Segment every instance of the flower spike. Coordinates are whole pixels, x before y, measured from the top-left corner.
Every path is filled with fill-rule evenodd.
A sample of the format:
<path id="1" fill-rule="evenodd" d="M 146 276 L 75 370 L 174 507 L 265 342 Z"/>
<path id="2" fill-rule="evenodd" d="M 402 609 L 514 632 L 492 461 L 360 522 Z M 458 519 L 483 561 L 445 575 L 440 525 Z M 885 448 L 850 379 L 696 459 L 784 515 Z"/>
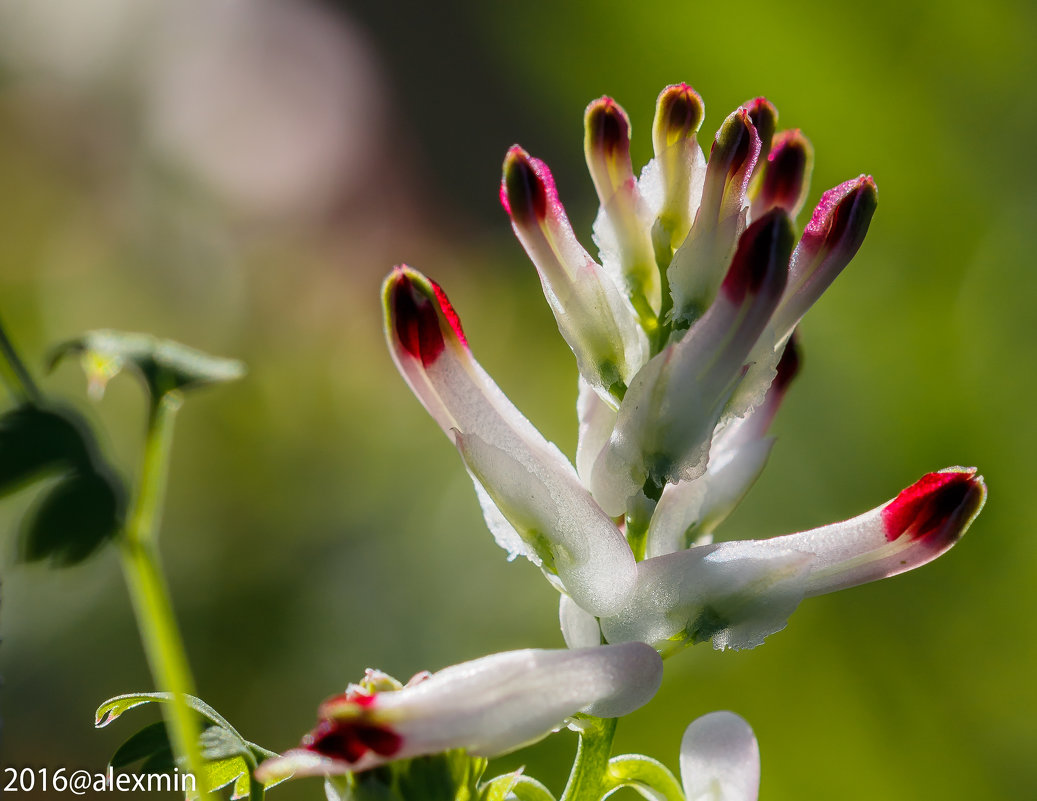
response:
<path id="1" fill-rule="evenodd" d="M 404 687 L 381 675 L 376 687 L 369 681 L 351 687 L 343 694 L 324 701 L 319 710 L 319 723 L 302 741 L 301 746 L 262 764 L 255 774 L 261 782 L 284 776 L 333 775 L 366 770 L 390 761 L 462 748 L 477 756 L 498 756 L 539 740 L 578 712 L 603 717 L 620 717 L 640 707 L 654 695 L 663 677 L 660 655 L 642 643 L 629 643 L 574 650 L 529 650 L 500 653 L 449 667 L 432 674 L 420 674 Z"/>
<path id="2" fill-rule="evenodd" d="M 647 358 L 647 339 L 634 310 L 612 279 L 579 244 L 557 195 L 553 178 L 547 166 L 515 145 L 509 150 L 504 163 L 500 200 L 511 217 L 515 233 L 538 270 L 545 294 L 563 336 L 576 356 L 580 374 L 605 398 L 617 406 L 630 380 Z"/>
<path id="3" fill-rule="evenodd" d="M 751 225 L 744 233 L 715 303 L 681 340 L 661 351 L 638 374 L 623 401 L 610 442 L 598 458 L 590 481 L 595 498 L 609 514 L 621 514 L 628 500 L 648 482 L 655 487 L 654 498 L 666 484 L 695 479 L 705 470 L 711 436 L 726 402 L 740 376 L 745 359 L 768 322 L 784 288 L 793 239 L 790 221 L 783 211 L 777 209 Z"/>
<path id="4" fill-rule="evenodd" d="M 644 323 L 653 325 L 661 303 L 660 279 L 648 228 L 651 223 L 647 207 L 640 194 L 632 169 L 630 154 L 630 123 L 625 111 L 609 97 L 602 97 L 589 104 L 585 113 L 585 156 L 602 207 L 594 228 L 604 264 L 626 288 L 632 303 Z"/>
<path id="5" fill-rule="evenodd" d="M 386 316 L 386 336 L 397 367 L 418 398 L 457 447 L 474 482 L 488 525 L 500 545 L 513 554 L 522 554 L 557 578 L 569 594 L 588 610 L 598 615 L 615 608 L 634 581 L 635 569 L 633 555 L 615 524 L 594 502 L 569 462 L 554 445 L 548 442 L 510 402 L 471 355 L 455 312 L 440 287 L 409 267 L 397 267 L 386 280 L 383 291 Z"/>
<path id="6" fill-rule="evenodd" d="M 738 715 L 727 711 L 717 711 L 699 718 L 688 726 L 682 739 L 680 751 L 680 764 L 682 781 L 687 801 L 757 801 L 760 780 L 760 757 L 758 744 L 750 725 Z"/>
<path id="7" fill-rule="evenodd" d="M 771 634 L 781 630 L 802 598 L 844 589 L 911 570 L 934 560 L 958 541 L 981 510 L 986 496 L 986 487 L 974 468 L 957 467 L 926 475 L 889 502 L 853 519 L 807 531 L 764 540 L 736 541 L 697 547 L 647 560 L 638 564 L 638 581 L 627 607 L 615 616 L 601 619 L 602 630 L 608 642 L 639 640 L 653 644 L 664 654 L 690 643 L 712 640 L 714 648 L 754 648 Z"/>
<path id="8" fill-rule="evenodd" d="M 746 221 L 746 192 L 761 149 L 760 137 L 751 120 L 748 109 L 740 108 L 727 117 L 716 136 L 707 164 L 701 201 L 690 235 L 674 254 L 667 274 L 673 300 L 673 321 L 678 330 L 686 328 L 706 311 L 713 300 Z"/>

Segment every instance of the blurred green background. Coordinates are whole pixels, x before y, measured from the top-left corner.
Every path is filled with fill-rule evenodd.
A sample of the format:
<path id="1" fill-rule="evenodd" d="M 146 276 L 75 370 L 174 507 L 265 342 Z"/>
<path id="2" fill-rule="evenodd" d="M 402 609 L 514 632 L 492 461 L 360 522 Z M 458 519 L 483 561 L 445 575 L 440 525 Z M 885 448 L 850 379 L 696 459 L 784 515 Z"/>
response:
<path id="1" fill-rule="evenodd" d="M 806 365 L 775 426 L 780 439 L 763 478 L 724 529 L 725 537 L 767 537 L 851 516 L 881 503 L 925 472 L 953 464 L 978 465 L 990 488 L 989 504 L 967 537 L 945 558 L 910 575 L 805 602 L 785 630 L 751 653 L 714 653 L 703 645 L 670 659 L 660 695 L 619 727 L 618 748 L 654 755 L 675 768 L 680 734 L 691 719 L 719 707 L 738 711 L 754 725 L 763 753 L 762 799 L 1020 799 L 1037 797 L 1036 515 L 1033 494 L 1037 254 L 1035 5 L 1018 2 L 721 3 L 405 3 L 200 0 L 4 0 L 0 11 L 0 312 L 31 363 L 40 369 L 48 346 L 92 327 L 145 330 L 250 364 L 245 381 L 194 396 L 180 414 L 162 539 L 165 563 L 201 693 L 251 739 L 280 751 L 312 725 L 317 703 L 373 665 L 401 677 L 506 648 L 559 647 L 555 593 L 528 563 L 508 564 L 487 533 L 458 457 L 395 373 L 382 339 L 377 286 L 392 264 L 405 261 L 435 277 L 452 296 L 477 357 L 542 431 L 570 454 L 575 450 L 575 367 L 496 197 L 501 158 L 514 141 L 550 163 L 576 229 L 587 246 L 596 201 L 582 162 L 582 111 L 588 100 L 608 92 L 632 115 L 636 165 L 648 159 L 653 101 L 664 84 L 687 80 L 708 108 L 702 143 L 736 104 L 763 93 L 780 108 L 780 127 L 801 127 L 817 148 L 810 206 L 825 188 L 865 171 L 876 176 L 881 206 L 860 255 L 800 326 Z M 2 765 L 101 769 L 134 720 L 95 733 L 92 710 L 108 695 L 151 687 L 113 552 L 67 572 L 16 564 L 13 534 L 32 493 L 3 500 L 1 660 Z M 134 381 L 117 378 L 100 405 L 86 401 L 82 376 L 69 364 L 43 380 L 105 428 L 107 449 L 128 477 L 136 470 L 144 406 Z M 496 763 L 500 769 L 521 764 L 560 791 L 575 740 L 568 732 Z M 275 790 L 273 798 L 321 798 L 317 779 Z"/>

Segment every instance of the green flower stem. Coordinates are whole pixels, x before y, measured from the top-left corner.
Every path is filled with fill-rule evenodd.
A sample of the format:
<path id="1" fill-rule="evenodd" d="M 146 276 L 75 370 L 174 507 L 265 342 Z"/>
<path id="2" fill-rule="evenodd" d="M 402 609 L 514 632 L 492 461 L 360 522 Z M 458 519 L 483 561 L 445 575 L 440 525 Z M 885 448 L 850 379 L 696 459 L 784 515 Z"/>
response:
<path id="1" fill-rule="evenodd" d="M 678 781 L 666 767 L 658 761 L 639 754 L 616 756 L 610 760 L 604 788 L 604 792 L 611 792 L 621 787 L 644 788 L 653 792 L 653 797 L 657 797 L 670 801 L 685 801 L 683 789 Z"/>
<path id="2" fill-rule="evenodd" d="M 36 404 L 40 403 L 42 396 L 30 374 L 23 363 L 8 336 L 2 322 L 0 322 L 0 352 L 9 366 L 11 375 L 5 375 L 6 382 L 13 393 L 25 400 Z"/>
<path id="3" fill-rule="evenodd" d="M 193 682 L 165 580 L 161 572 L 156 537 L 157 522 L 162 507 L 175 413 L 181 404 L 178 393 L 167 393 L 153 400 L 150 409 L 143 461 L 135 504 L 120 543 L 122 565 L 145 653 L 157 688 L 173 694 L 173 703 L 163 706 L 163 712 L 175 753 L 186 760 L 188 768 L 200 783 L 204 780 L 203 764 L 198 745 L 199 725 L 186 700 L 186 695 L 194 695 Z M 203 797 L 208 797 L 208 788 L 202 787 Z"/>
<path id="4" fill-rule="evenodd" d="M 599 801 L 606 791 L 609 767 L 609 758 L 617 723 L 616 718 L 606 719 L 580 715 L 579 720 L 584 726 L 580 733 L 576 756 L 569 779 L 560 801 Z"/>

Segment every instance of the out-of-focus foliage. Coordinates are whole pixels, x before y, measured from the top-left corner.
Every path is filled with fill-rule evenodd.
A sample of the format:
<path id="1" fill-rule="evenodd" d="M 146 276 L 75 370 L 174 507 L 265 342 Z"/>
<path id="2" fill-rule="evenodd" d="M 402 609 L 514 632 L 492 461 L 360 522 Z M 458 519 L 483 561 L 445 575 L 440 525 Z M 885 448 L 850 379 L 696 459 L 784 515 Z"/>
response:
<path id="1" fill-rule="evenodd" d="M 474 352 L 526 414 L 570 455 L 575 445 L 576 370 L 496 198 L 501 159 L 514 141 L 550 164 L 577 231 L 588 246 L 594 194 L 582 163 L 582 108 L 596 95 L 611 93 L 633 117 L 635 162 L 649 158 L 652 105 L 660 87 L 687 80 L 707 102 L 702 143 L 735 105 L 761 93 L 778 105 L 781 127 L 801 127 L 817 150 L 810 205 L 824 189 L 864 171 L 875 175 L 881 203 L 864 248 L 802 325 L 805 366 L 774 427 L 780 438 L 764 477 L 722 531 L 741 538 L 779 534 L 858 514 L 927 471 L 953 464 L 978 465 L 991 489 L 985 513 L 950 555 L 916 573 L 803 604 L 786 630 L 752 652 L 717 654 L 699 647 L 669 661 L 661 695 L 620 726 L 616 748 L 656 755 L 672 768 L 686 723 L 711 709 L 732 708 L 752 723 L 760 742 L 767 799 L 1029 798 L 1037 789 L 1030 763 L 1037 744 L 1035 511 L 1029 487 L 1037 436 L 1027 402 L 1037 394 L 1035 171 L 1037 52 L 1029 45 L 1037 11 L 1023 2 L 955 3 L 618 3 L 428 4 L 11 0 L 0 12 L 0 310 L 39 378 L 48 347 L 92 328 L 138 329 L 246 361 L 247 379 L 200 396 L 180 414 L 162 540 L 167 570 L 201 694 L 258 742 L 285 749 L 312 725 L 316 704 L 368 665 L 404 676 L 510 647 L 559 646 L 554 593 L 527 564 L 508 564 L 486 531 L 460 462 L 394 372 L 381 337 L 377 284 L 394 262 L 409 261 L 442 283 L 462 317 Z M 42 498 L 28 490 L 3 504 L 2 764 L 102 769 L 119 740 L 90 726 L 99 699 L 150 684 L 112 553 L 61 574 L 17 565 L 13 522 Z M 114 380 L 102 405 L 91 405 L 74 370 L 41 379 L 46 389 L 83 399 L 81 410 L 106 429 L 105 456 L 128 476 L 136 469 L 144 412 L 137 387 Z M 559 790 L 569 757 L 551 740 L 491 766 L 492 775 L 521 764 Z M 321 797 L 315 780 L 271 791 L 280 798 Z"/>

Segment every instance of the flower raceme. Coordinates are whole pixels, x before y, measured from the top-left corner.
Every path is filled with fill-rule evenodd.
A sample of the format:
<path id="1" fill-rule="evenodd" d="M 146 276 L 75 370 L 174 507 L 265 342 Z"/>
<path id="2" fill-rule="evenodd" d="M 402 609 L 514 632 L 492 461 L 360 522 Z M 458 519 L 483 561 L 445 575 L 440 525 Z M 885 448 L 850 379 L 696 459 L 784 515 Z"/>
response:
<path id="1" fill-rule="evenodd" d="M 569 646 L 637 640 L 664 652 L 707 639 L 717 648 L 752 648 L 781 627 L 802 598 L 900 573 L 928 562 L 956 543 L 982 506 L 986 488 L 973 468 L 951 468 L 922 478 L 891 501 L 851 520 L 768 540 L 712 543 L 712 534 L 762 472 L 774 441 L 766 433 L 799 367 L 795 325 L 859 250 L 877 205 L 872 177 L 863 175 L 824 192 L 797 242 L 794 218 L 804 204 L 813 160 L 811 145 L 798 130 L 776 132 L 777 110 L 759 97 L 725 118 L 706 159 L 695 138 L 705 114 L 700 96 L 682 83 L 660 93 L 652 133 L 655 156 L 636 179 L 630 160 L 630 123 L 624 111 L 608 97 L 590 103 L 585 116 L 586 159 L 601 206 L 593 228 L 600 258 L 593 258 L 575 237 L 547 165 L 515 146 L 505 156 L 500 196 L 517 236 L 538 271 L 546 298 L 577 361 L 579 434 L 575 466 L 512 405 L 472 355 L 457 316 L 440 287 L 410 267 L 396 267 L 383 285 L 387 337 L 396 365 L 416 395 L 458 449 L 475 487 L 488 526 L 502 548 L 532 560 L 562 593 L 561 622 Z"/>

